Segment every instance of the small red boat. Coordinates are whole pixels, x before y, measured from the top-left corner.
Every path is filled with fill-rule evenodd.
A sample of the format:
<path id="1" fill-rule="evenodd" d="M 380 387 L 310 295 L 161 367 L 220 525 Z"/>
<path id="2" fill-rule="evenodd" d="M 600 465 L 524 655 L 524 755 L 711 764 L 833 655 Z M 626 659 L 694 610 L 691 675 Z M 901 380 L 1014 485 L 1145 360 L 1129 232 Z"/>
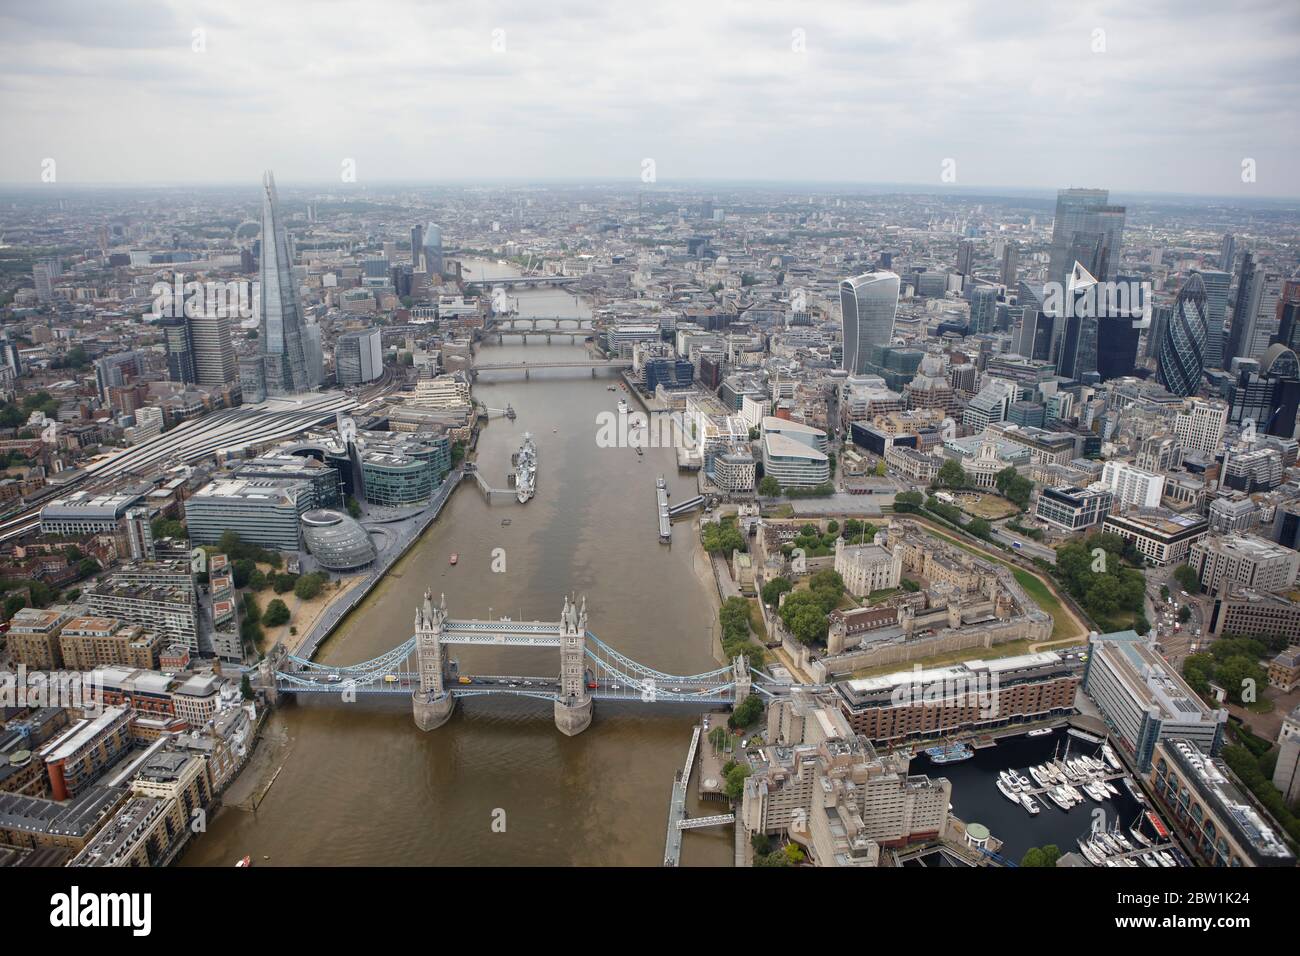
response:
<path id="1" fill-rule="evenodd" d="M 449 560 L 449 565 L 457 565 L 459 558 L 458 553 L 451 553 Z"/>
<path id="2" fill-rule="evenodd" d="M 251 856 L 246 855 L 234 865 L 238 868 L 246 868 L 252 866 Z"/>

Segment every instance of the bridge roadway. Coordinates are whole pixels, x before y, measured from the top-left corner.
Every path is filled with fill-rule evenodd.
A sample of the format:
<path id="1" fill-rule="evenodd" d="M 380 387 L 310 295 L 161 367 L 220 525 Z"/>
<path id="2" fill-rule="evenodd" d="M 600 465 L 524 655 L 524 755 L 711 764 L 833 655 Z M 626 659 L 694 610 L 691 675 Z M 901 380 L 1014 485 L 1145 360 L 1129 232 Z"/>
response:
<path id="1" fill-rule="evenodd" d="M 644 703 L 678 703 L 711 706 L 732 702 L 731 683 L 683 680 L 664 686 L 593 675 L 587 682 L 588 693 L 593 699 L 605 701 L 630 701 Z M 361 694 L 410 695 L 419 685 L 419 672 L 396 670 L 383 674 L 363 677 L 349 675 L 346 669 L 299 672 L 292 680 L 282 678 L 279 682 L 281 692 L 335 695 L 346 693 Z M 462 675 L 453 679 L 446 689 L 456 698 L 466 698 L 489 695 L 502 695 L 554 700 L 559 694 L 560 684 L 556 678 L 510 675 Z"/>
<path id="2" fill-rule="evenodd" d="M 524 362 L 477 364 L 471 367 L 474 372 L 488 371 L 550 369 L 566 368 L 615 369 L 625 369 L 633 367 L 631 360 L 615 360 L 584 360 L 549 362 L 538 362 L 534 363 Z"/>

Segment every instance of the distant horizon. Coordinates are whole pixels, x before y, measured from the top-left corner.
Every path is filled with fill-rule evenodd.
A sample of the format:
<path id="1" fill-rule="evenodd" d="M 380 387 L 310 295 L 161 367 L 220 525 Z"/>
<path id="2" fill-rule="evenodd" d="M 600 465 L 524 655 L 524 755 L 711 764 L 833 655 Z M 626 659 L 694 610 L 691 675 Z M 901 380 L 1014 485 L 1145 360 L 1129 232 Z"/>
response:
<path id="1" fill-rule="evenodd" d="M 326 191 L 363 193 L 371 189 L 392 188 L 488 187 L 612 186 L 646 194 L 696 188 L 763 189 L 786 189 L 813 193 L 862 190 L 889 194 L 938 196 L 951 195 L 1015 199 L 1020 198 L 1054 200 L 1060 190 L 1079 188 L 1105 189 L 1111 198 L 1217 200 L 1239 203 L 1300 203 L 1300 194 L 1260 194 L 1254 195 L 1122 189 L 1099 184 L 1073 184 L 1059 187 L 980 184 L 928 184 L 906 181 L 755 179 L 739 180 L 711 178 L 664 179 L 649 184 L 622 177 L 506 177 L 417 179 L 413 178 L 368 179 L 362 182 L 343 183 L 326 179 L 291 179 L 277 174 L 277 186 L 291 190 L 315 189 Z M 172 190 L 214 188 L 257 189 L 261 175 L 253 179 L 165 180 L 35 183 L 20 181 L 0 181 L 0 191 L 30 192 L 67 190 Z"/>

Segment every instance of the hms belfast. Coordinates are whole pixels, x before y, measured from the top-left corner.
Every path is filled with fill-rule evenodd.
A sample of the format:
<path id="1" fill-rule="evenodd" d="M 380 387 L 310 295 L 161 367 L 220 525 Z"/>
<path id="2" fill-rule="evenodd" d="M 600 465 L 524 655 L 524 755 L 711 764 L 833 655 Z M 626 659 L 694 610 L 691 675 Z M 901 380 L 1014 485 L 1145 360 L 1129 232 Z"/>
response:
<path id="1" fill-rule="evenodd" d="M 514 473 L 514 484 L 517 500 L 523 505 L 535 495 L 537 468 L 537 452 L 531 433 L 526 432 L 519 450 L 513 455 Z"/>

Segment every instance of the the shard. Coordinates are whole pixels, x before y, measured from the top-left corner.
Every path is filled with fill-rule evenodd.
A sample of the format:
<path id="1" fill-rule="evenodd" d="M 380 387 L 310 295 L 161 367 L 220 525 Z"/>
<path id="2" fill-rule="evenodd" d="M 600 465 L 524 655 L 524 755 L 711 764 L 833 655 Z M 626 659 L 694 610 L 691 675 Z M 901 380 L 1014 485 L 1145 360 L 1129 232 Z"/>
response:
<path id="1" fill-rule="evenodd" d="M 268 170 L 263 177 L 260 279 L 260 305 L 262 320 L 261 346 L 268 394 L 292 394 L 310 389 L 304 345 L 304 322 L 296 284 L 292 272 L 292 262 L 287 233 L 280 213 L 273 173 Z"/>

